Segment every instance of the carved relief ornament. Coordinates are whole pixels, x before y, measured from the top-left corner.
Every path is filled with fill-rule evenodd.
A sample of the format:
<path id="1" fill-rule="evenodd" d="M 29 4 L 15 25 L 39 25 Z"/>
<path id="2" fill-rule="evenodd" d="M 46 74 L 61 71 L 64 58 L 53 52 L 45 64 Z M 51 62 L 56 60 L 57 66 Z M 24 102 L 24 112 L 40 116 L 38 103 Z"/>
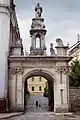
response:
<path id="1" fill-rule="evenodd" d="M 68 68 L 64 67 L 58 67 L 56 71 L 56 72 L 60 73 L 58 72 L 61 72 L 65 74 L 68 72 Z"/>
<path id="2" fill-rule="evenodd" d="M 20 74 L 23 74 L 24 70 L 24 68 L 20 67 L 22 68 L 10 68 L 10 72 L 13 74 L 18 74 L 16 73 Z"/>

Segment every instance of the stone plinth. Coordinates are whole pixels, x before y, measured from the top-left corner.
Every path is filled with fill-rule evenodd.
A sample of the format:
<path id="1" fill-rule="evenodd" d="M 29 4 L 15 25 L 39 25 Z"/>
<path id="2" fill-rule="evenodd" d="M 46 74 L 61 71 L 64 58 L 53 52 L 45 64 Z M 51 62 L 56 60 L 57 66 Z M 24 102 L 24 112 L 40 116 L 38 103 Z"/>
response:
<path id="1" fill-rule="evenodd" d="M 55 47 L 57 51 L 57 56 L 63 56 L 67 55 L 67 52 L 68 46 L 57 46 Z"/>

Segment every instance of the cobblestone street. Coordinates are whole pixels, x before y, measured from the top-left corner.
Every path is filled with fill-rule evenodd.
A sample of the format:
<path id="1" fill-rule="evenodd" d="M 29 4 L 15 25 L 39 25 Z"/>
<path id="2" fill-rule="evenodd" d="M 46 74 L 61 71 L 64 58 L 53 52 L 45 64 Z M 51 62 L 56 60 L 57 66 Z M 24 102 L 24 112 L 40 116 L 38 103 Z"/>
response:
<path id="1" fill-rule="evenodd" d="M 17 116 L 17 117 L 8 118 L 5 120 L 80 120 L 80 117 L 77 115 L 69 114 L 65 114 L 65 115 L 60 113 L 56 113 L 56 114 L 53 112 L 49 112 L 48 109 L 49 109 L 48 106 L 48 99 L 44 97 L 41 95 L 32 95 L 30 96 L 26 109 L 27 107 L 27 110 L 24 115 Z M 41 106 L 39 107 L 38 105 L 36 108 L 35 101 L 37 100 Z"/>
<path id="2" fill-rule="evenodd" d="M 55 114 L 52 112 L 36 113 L 37 112 L 26 112 L 25 114 L 20 116 L 7 119 L 6 120 L 80 120 L 80 117 L 76 115 L 72 115 L 70 114 L 68 115 L 64 114 L 66 115 L 60 114 Z M 4 120 L 6 119 L 2 119 Z"/>
<path id="3" fill-rule="evenodd" d="M 43 97 L 42 95 L 31 95 L 29 99 L 28 104 L 26 108 L 27 108 L 27 111 L 22 115 L 10 118 L 8 118 L 5 120 L 75 120 L 80 120 L 80 113 L 76 114 L 68 113 L 69 114 L 64 113 L 66 114 L 61 113 L 57 113 L 51 112 L 48 111 L 48 99 Z M 35 101 L 36 100 L 37 100 L 41 106 L 39 107 L 38 105 L 36 108 Z M 4 120 L 5 119 L 1 119 Z"/>
<path id="4" fill-rule="evenodd" d="M 45 112 L 49 110 L 48 103 L 48 98 L 45 97 L 44 98 L 42 94 L 32 95 L 34 94 L 30 95 L 26 108 L 27 110 L 27 112 Z M 36 107 L 36 101 L 38 101 L 38 105 L 40 105 L 40 108 L 39 106 L 37 107 Z"/>

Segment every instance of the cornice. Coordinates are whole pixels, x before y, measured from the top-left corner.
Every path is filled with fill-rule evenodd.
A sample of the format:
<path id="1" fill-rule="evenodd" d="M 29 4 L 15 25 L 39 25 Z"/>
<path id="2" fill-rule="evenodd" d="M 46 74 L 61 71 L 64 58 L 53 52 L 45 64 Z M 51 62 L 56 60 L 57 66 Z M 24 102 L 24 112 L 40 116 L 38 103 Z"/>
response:
<path id="1" fill-rule="evenodd" d="M 41 62 L 54 62 L 57 61 L 55 62 L 65 61 L 69 62 L 73 57 L 68 56 L 70 57 L 66 56 L 26 56 L 28 57 L 22 56 L 9 56 L 8 59 L 10 61 L 16 61 L 17 63 L 17 61 L 30 62 L 38 62 L 36 61 Z"/>

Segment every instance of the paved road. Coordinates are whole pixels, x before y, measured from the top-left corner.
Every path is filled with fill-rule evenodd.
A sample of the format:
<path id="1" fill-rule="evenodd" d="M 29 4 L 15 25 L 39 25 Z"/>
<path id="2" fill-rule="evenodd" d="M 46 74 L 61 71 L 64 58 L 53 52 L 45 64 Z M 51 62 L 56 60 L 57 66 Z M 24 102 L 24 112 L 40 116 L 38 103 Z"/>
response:
<path id="1" fill-rule="evenodd" d="M 28 101 L 28 103 L 26 107 L 28 113 L 29 112 L 45 112 L 49 110 L 48 103 L 48 98 L 42 96 L 44 95 L 41 94 L 37 94 L 39 95 L 31 95 Z M 38 106 L 36 108 L 36 101 L 38 101 Z M 40 108 L 39 106 L 40 104 Z"/>
<path id="2" fill-rule="evenodd" d="M 49 112 L 48 109 L 48 99 L 43 97 L 42 95 L 38 95 L 34 96 L 36 95 L 31 95 L 31 96 L 28 102 L 27 109 L 26 113 L 23 115 L 11 118 L 5 120 L 80 120 L 80 116 L 78 115 L 74 115 L 70 114 L 68 115 L 60 114 L 56 114 L 53 112 Z M 36 99 L 38 101 L 41 106 L 42 107 L 36 107 L 35 103 Z"/>
<path id="3" fill-rule="evenodd" d="M 80 120 L 80 117 L 75 115 L 66 115 L 60 114 L 62 115 L 58 114 L 60 115 L 56 115 L 52 112 L 45 112 L 43 113 L 39 112 L 41 113 L 32 112 L 28 112 L 23 115 L 16 117 L 8 119 L 5 120 Z"/>

